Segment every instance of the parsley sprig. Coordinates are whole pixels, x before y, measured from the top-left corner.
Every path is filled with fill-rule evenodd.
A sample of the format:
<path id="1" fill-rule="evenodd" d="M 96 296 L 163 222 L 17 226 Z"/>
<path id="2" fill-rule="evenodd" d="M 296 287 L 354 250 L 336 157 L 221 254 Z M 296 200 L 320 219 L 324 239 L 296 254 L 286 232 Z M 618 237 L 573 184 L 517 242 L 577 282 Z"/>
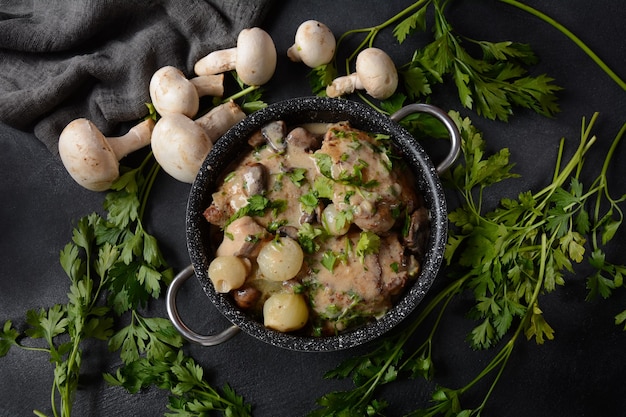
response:
<path id="1" fill-rule="evenodd" d="M 626 273 L 626 265 L 609 261 L 604 247 L 613 239 L 624 220 L 624 214 L 620 206 L 626 199 L 626 194 L 616 198 L 609 193 L 607 174 L 611 158 L 622 138 L 626 133 L 626 122 L 619 131 L 608 152 L 600 173 L 586 194 L 595 193 L 595 202 L 591 194 L 589 198 L 593 205 L 588 216 L 593 226 L 590 230 L 591 236 L 591 252 L 588 258 L 589 264 L 594 268 L 594 272 L 587 277 L 587 287 L 589 291 L 587 301 L 599 297 L 608 298 L 614 290 L 624 286 L 623 278 Z M 626 331 L 626 309 L 615 316 L 615 324 L 624 324 Z"/>
<path id="2" fill-rule="evenodd" d="M 502 2 L 510 5 L 526 12 L 540 19 L 559 31 L 571 40 L 575 44 L 586 54 L 622 89 L 626 91 L 626 81 L 620 78 L 597 54 L 576 35 L 563 25 L 544 13 L 517 0 L 499 0 Z"/>
<path id="3" fill-rule="evenodd" d="M 380 103 L 380 111 L 395 108 L 406 100 L 416 101 L 432 94 L 434 85 L 443 83 L 449 76 L 456 86 L 461 104 L 487 118 L 507 121 L 512 114 L 514 107 L 528 108 L 543 115 L 551 116 L 560 111 L 556 102 L 556 94 L 561 88 L 553 84 L 553 79 L 544 74 L 535 77 L 528 75 L 528 68 L 538 60 L 528 45 L 508 41 L 494 42 L 467 38 L 457 33 L 445 14 L 448 0 L 418 0 L 380 25 L 349 30 L 341 35 L 337 42 L 337 49 L 350 36 L 364 34 L 363 40 L 345 60 L 345 72 L 349 73 L 354 60 L 362 49 L 373 46 L 377 35 L 386 28 L 392 27 L 394 39 L 401 45 L 412 33 L 428 30 L 427 12 L 432 5 L 434 17 L 431 27 L 434 40 L 415 51 L 409 62 L 398 66 L 402 88 L 390 98 Z M 314 69 L 309 75 L 314 93 L 322 94 L 325 87 L 336 73 L 337 64 L 334 62 L 326 66 Z M 476 46 L 483 56 L 477 56 L 464 47 L 466 43 Z M 357 93 L 362 100 L 376 109 L 375 104 L 363 93 Z M 425 119 L 416 115 L 413 119 Z"/>
<path id="4" fill-rule="evenodd" d="M 397 334 L 389 336 L 376 349 L 362 357 L 353 357 L 326 374 L 327 379 L 352 377 L 355 387 L 349 390 L 328 393 L 316 401 L 322 407 L 313 411 L 310 416 L 379 415 L 389 404 L 376 397 L 377 389 L 404 376 L 433 378 L 435 368 L 432 354 L 434 337 L 448 305 L 456 296 L 471 294 L 474 299 L 473 317 L 478 323 L 468 336 L 469 344 L 475 348 L 500 347 L 492 359 L 471 381 L 459 388 L 438 386 L 433 393 L 431 406 L 413 411 L 408 415 L 421 417 L 443 415 L 469 416 L 480 415 L 504 370 L 517 342 L 524 336 L 541 344 L 554 338 L 554 331 L 547 322 L 540 307 L 541 296 L 565 284 L 565 274 L 574 271 L 573 265 L 587 259 L 599 266 L 597 274 L 588 278 L 590 293 L 607 294 L 610 290 L 621 286 L 625 266 L 609 263 L 602 249 L 613 237 L 624 219 L 618 204 L 626 200 L 626 195 L 614 199 L 609 191 L 606 173 L 616 148 L 626 131 L 626 123 L 616 136 L 606 156 L 601 172 L 588 189 L 583 186 L 582 176 L 585 158 L 597 139 L 590 133 L 598 115 L 594 114 L 588 123 L 583 120 L 579 145 L 567 163 L 562 163 L 565 140 L 561 141 L 555 170 L 551 183 L 538 192 L 524 192 L 516 199 L 504 199 L 496 209 L 486 212 L 483 206 L 483 195 L 489 186 L 514 177 L 507 148 L 488 156 L 482 135 L 468 121 L 452 113 L 462 133 L 463 163 L 447 174 L 446 184 L 458 192 L 464 204 L 449 215 L 455 227 L 451 232 L 445 256 L 450 267 L 451 283 L 435 295 L 409 324 Z M 462 407 L 462 396 L 487 377 L 492 379 L 479 405 L 471 409 Z M 435 318 L 423 342 L 416 341 L 417 331 L 433 313 Z M 616 315 L 616 322 L 623 323 L 626 311 Z M 587 236 L 591 236 L 591 254 L 587 254 Z"/>
<path id="5" fill-rule="evenodd" d="M 204 369 L 190 357 L 185 355 L 182 350 L 168 350 L 160 355 L 142 357 L 130 362 L 125 366 L 117 370 L 115 374 L 104 374 L 105 378 L 109 384 L 126 388 L 129 392 L 134 394 L 147 387 L 154 386 L 169 391 L 171 395 L 167 407 L 173 413 L 166 413 L 165 416 L 203 416 L 219 410 L 226 416 L 239 417 L 246 417 L 251 415 L 251 405 L 246 403 L 229 385 L 225 385 L 221 391 L 215 390 L 204 378 Z"/>
<path id="6" fill-rule="evenodd" d="M 126 169 L 105 196 L 104 205 L 106 216 L 94 213 L 80 219 L 73 231 L 72 241 L 65 246 L 60 254 L 60 264 L 70 280 L 68 303 L 26 312 L 26 331 L 20 332 L 9 319 L 0 330 L 0 356 L 5 356 L 12 347 L 47 353 L 54 368 L 50 408 L 54 417 L 69 417 L 79 383 L 83 347 L 88 340 L 98 340 L 108 344 L 109 350 L 119 352 L 123 364 L 114 375 L 107 374 L 103 377 L 111 384 L 125 387 L 130 392 L 136 392 L 137 388 L 155 384 L 172 392 L 168 408 L 180 415 L 200 415 L 203 410 L 220 410 L 229 415 L 238 416 L 249 415 L 249 406 L 227 386 L 221 394 L 203 381 L 201 368 L 181 352 L 182 338 L 168 319 L 143 316 L 142 310 L 150 300 L 157 299 L 173 277 L 173 270 L 166 265 L 155 238 L 144 229 L 142 218 L 150 192 L 160 168 L 149 153 L 140 166 L 134 169 Z M 37 416 L 46 416 L 42 411 L 34 411 Z M 189 394 L 193 390 L 201 390 L 202 394 Z"/>
<path id="7" fill-rule="evenodd" d="M 486 118 L 507 121 L 517 107 L 530 109 L 542 115 L 552 116 L 559 111 L 556 95 L 561 88 L 553 83 L 553 79 L 544 74 L 533 76 L 528 75 L 528 69 L 538 61 L 529 45 L 516 42 L 476 40 L 457 33 L 446 15 L 446 8 L 450 0 L 417 0 L 387 20 L 375 26 L 352 29 L 342 34 L 337 40 L 337 51 L 349 37 L 363 35 L 361 42 L 353 49 L 344 62 L 346 73 L 350 73 L 353 64 L 359 52 L 365 48 L 374 46 L 376 37 L 382 31 L 390 27 L 396 41 L 401 44 L 412 34 L 430 29 L 433 35 L 433 41 L 414 51 L 409 61 L 398 66 L 401 86 L 393 96 L 377 104 L 360 91 L 356 93 L 362 101 L 383 112 L 392 113 L 397 110 L 407 101 L 425 100 L 431 96 L 435 85 L 443 83 L 450 79 L 456 86 L 460 102 L 465 108 L 472 109 Z M 504 3 L 537 17 L 565 35 L 583 51 L 621 88 L 626 90 L 626 82 L 622 79 L 576 35 L 560 23 L 538 10 L 519 1 L 513 0 L 499 0 Z M 326 88 L 339 73 L 336 59 L 330 63 L 311 70 L 309 80 L 313 93 L 323 95 Z M 446 136 L 438 124 L 433 124 L 431 118 L 416 114 L 401 122 L 412 132 L 423 132 L 435 137 Z M 432 6 L 432 18 L 429 22 L 429 10 Z"/>
<path id="8" fill-rule="evenodd" d="M 531 109 L 542 115 L 551 116 L 558 112 L 555 93 L 562 88 L 552 84 L 553 79 L 544 74 L 536 77 L 528 76 L 526 67 L 536 63 L 537 59 L 528 45 L 505 41 L 501 42 L 479 41 L 457 35 L 444 13 L 447 2 L 434 1 L 434 40 L 423 48 L 415 52 L 410 62 L 400 68 L 409 98 L 413 100 L 431 93 L 431 85 L 442 82 L 445 76 L 451 76 L 456 86 L 461 105 L 469 109 L 475 109 L 477 113 L 491 119 L 508 120 L 515 106 Z M 400 43 L 413 28 L 407 28 L 407 22 L 419 21 L 416 27 L 425 27 L 425 6 L 397 26 L 394 33 Z M 478 46 L 482 53 L 481 57 L 474 56 L 462 45 L 465 42 Z"/>
<path id="9" fill-rule="evenodd" d="M 582 262 L 587 258 L 591 263 L 604 257 L 603 247 L 612 239 L 624 219 L 619 205 L 626 197 L 613 198 L 610 193 L 606 173 L 617 145 L 624 134 L 624 128 L 619 132 L 607 154 L 601 172 L 586 190 L 581 177 L 586 156 L 597 139 L 590 134 L 599 114 L 594 114 L 588 124 L 583 120 L 579 145 L 570 160 L 561 166 L 565 141 L 561 140 L 552 182 L 540 191 L 521 193 L 517 199 L 503 199 L 499 207 L 489 213 L 481 214 L 481 196 L 483 191 L 494 179 L 493 174 L 484 178 L 485 166 L 471 158 L 465 158 L 473 164 L 456 167 L 447 177 L 448 182 L 461 193 L 466 204 L 450 214 L 450 219 L 457 228 L 450 236 L 446 254 L 447 264 L 456 264 L 469 271 L 470 276 L 467 287 L 472 290 L 477 303 L 473 310 L 474 316 L 483 322 L 472 331 L 471 344 L 478 348 L 490 347 L 504 336 L 511 326 L 515 317 L 532 316 L 525 329 L 528 339 L 533 338 L 539 343 L 553 338 L 553 330 L 544 319 L 537 302 L 530 304 L 541 262 L 545 263 L 542 291 L 548 292 L 565 283 L 565 273 L 574 272 L 574 265 Z M 621 285 L 621 268 L 607 263 L 607 268 L 599 268 L 597 273 L 588 278 L 588 286 L 601 292 L 608 288 Z M 479 150 L 484 147 L 480 144 L 474 145 L 466 141 L 462 152 L 471 154 L 468 145 Z M 495 169 L 495 180 L 508 174 L 507 170 Z M 547 252 L 539 243 L 540 236 L 546 236 Z M 591 236 L 591 254 L 587 255 L 587 239 Z M 610 278 L 605 278 L 600 274 L 609 274 Z"/>

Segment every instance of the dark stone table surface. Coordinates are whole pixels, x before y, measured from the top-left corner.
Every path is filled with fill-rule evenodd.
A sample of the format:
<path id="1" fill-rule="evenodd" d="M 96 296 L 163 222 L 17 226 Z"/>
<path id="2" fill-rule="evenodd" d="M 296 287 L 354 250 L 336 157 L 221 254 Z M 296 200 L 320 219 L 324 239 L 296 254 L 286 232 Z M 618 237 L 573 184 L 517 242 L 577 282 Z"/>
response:
<path id="1" fill-rule="evenodd" d="M 468 115 L 483 133 L 491 151 L 508 146 L 520 177 L 492 190 L 486 200 L 491 203 L 529 189 L 538 190 L 549 182 L 560 137 L 573 147 L 578 143 L 582 118 L 600 112 L 596 131 L 599 141 L 588 162 L 599 169 L 602 156 L 626 119 L 626 93 L 568 38 L 540 20 L 503 3 L 494 0 L 450 1 L 448 16 L 458 32 L 471 38 L 495 41 L 511 40 L 530 44 L 541 60 L 532 70 L 534 75 L 548 73 L 563 90 L 559 93 L 561 112 L 552 119 L 519 109 L 508 123 L 489 121 L 461 107 L 451 87 L 437 87 L 432 103 Z M 568 275 L 566 285 L 542 299 L 544 315 L 555 330 L 555 339 L 540 346 L 533 341 L 518 343 L 501 380 L 493 392 L 483 415 L 512 417 L 595 416 L 626 416 L 625 352 L 626 332 L 614 323 L 614 316 L 626 308 L 626 298 L 623 289 L 607 300 L 586 301 L 585 264 L 576 275 Z M 59 252 L 71 238 L 71 231 L 80 217 L 102 208 L 103 194 L 86 191 L 73 182 L 62 166 L 32 134 L 0 124 L 0 321 L 10 320 L 22 329 L 26 310 L 65 302 L 69 283 L 59 263 Z M 334 353 L 301 353 L 274 348 L 243 333 L 225 344 L 214 347 L 187 346 L 187 352 L 205 367 L 208 379 L 218 388 L 227 382 L 252 405 L 255 416 L 300 416 L 315 408 L 315 400 L 326 392 L 351 386 L 349 381 L 326 381 L 322 376 L 344 359 L 370 351 L 376 343 Z M 407 6 L 410 1 L 332 1 L 314 0 L 278 2 L 263 26 L 273 37 L 279 53 L 278 71 L 267 87 L 267 102 L 310 94 L 305 67 L 288 62 L 284 52 L 291 44 L 298 24 L 312 18 L 326 23 L 338 35 L 350 29 L 378 24 Z M 437 373 L 433 382 L 414 380 L 391 384 L 380 394 L 390 402 L 389 415 L 399 415 L 426 404 L 436 383 L 458 388 L 473 378 L 493 355 L 493 351 L 472 351 L 464 340 L 473 323 L 466 317 L 468 301 L 462 297 L 452 304 L 436 339 L 435 354 Z M 576 33 L 616 72 L 626 79 L 626 8 L 621 0 L 558 0 L 546 2 L 528 1 Z M 75 416 L 154 416 L 166 413 L 167 393 L 154 387 L 134 396 L 105 384 L 100 375 L 119 366 L 119 359 L 99 343 L 85 347 L 82 382 L 74 405 Z M 0 361 L 0 417 L 29 416 L 34 408 L 49 412 L 52 367 L 45 355 L 14 349 Z M 178 271 L 190 264 L 185 241 L 185 209 L 190 186 L 160 174 L 146 214 L 146 227 L 159 241 L 169 264 Z M 229 325 L 210 303 L 195 280 L 188 281 L 179 295 L 181 313 L 192 328 L 209 333 Z M 388 31 L 382 32 L 376 45 L 388 51 L 397 62 L 406 62 L 421 41 L 419 36 L 398 47 Z M 616 195 L 626 193 L 626 148 L 622 145 L 608 176 Z M 617 263 L 623 262 L 626 244 L 623 231 L 611 245 L 609 252 Z M 150 306 L 152 314 L 166 317 L 164 302 L 160 300 Z M 442 287 L 446 278 L 443 270 L 433 292 Z M 468 401 L 479 399 L 484 385 Z"/>

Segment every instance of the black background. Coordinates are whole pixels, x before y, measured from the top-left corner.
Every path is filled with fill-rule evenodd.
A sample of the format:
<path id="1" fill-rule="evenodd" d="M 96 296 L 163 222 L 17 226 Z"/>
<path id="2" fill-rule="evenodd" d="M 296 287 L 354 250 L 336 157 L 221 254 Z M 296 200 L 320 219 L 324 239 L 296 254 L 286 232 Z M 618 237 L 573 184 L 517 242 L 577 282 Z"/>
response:
<path id="1" fill-rule="evenodd" d="M 530 44 L 542 61 L 532 69 L 534 75 L 546 73 L 565 89 L 559 93 L 561 112 L 552 120 L 518 108 L 509 123 L 488 121 L 461 107 L 451 86 L 436 86 L 432 103 L 468 116 L 483 133 L 491 151 L 509 146 L 520 177 L 490 190 L 486 200 L 491 204 L 503 197 L 515 197 L 520 191 L 537 190 L 549 183 L 560 138 L 565 136 L 570 151 L 577 146 L 582 118 L 600 112 L 595 132 L 599 140 L 587 164 L 596 175 L 607 148 L 626 119 L 626 94 L 569 39 L 536 18 L 505 4 L 487 0 L 470 1 L 456 0 L 448 8 L 449 20 L 458 32 L 471 38 L 495 41 L 511 40 Z M 626 298 L 622 289 L 608 300 L 585 302 L 585 265 L 581 265 L 576 275 L 568 276 L 565 285 L 540 300 L 544 315 L 555 331 L 555 339 L 539 346 L 533 341 L 518 343 L 501 380 L 491 396 L 484 416 L 626 416 L 626 385 L 623 380 L 626 367 L 626 333 L 614 323 L 614 316 L 626 308 Z M 61 165 L 32 134 L 0 126 L 0 323 L 8 319 L 22 329 L 26 310 L 66 302 L 67 279 L 59 264 L 59 252 L 71 238 L 71 231 L 79 218 L 94 211 L 101 211 L 103 194 L 86 191 L 74 183 Z M 301 353 L 278 349 L 241 334 L 223 345 L 207 348 L 188 346 L 186 351 L 205 367 L 207 379 L 218 388 L 227 382 L 253 406 L 254 416 L 300 416 L 315 408 L 315 399 L 331 390 L 350 387 L 350 381 L 324 381 L 323 374 L 348 357 L 370 351 L 373 345 L 332 353 Z M 315 1 L 277 2 L 263 27 L 273 36 L 279 55 L 277 72 L 267 87 L 266 102 L 310 94 L 305 66 L 289 62 L 285 54 L 301 21 L 314 18 L 327 24 L 337 36 L 350 29 L 379 24 L 408 5 L 409 1 Z M 474 323 L 466 318 L 470 300 L 460 297 L 451 307 L 435 340 L 434 355 L 437 372 L 434 382 L 404 381 L 386 387 L 380 394 L 391 403 L 388 415 L 399 415 L 426 404 L 434 386 L 439 383 L 455 388 L 466 384 L 484 367 L 495 351 L 471 351 L 464 339 Z M 528 1 L 577 34 L 624 79 L 626 75 L 626 13 L 623 0 L 561 0 L 548 2 Z M 76 416 L 154 416 L 166 413 L 167 393 L 155 388 L 134 396 L 105 384 L 99 375 L 120 365 L 115 354 L 109 354 L 104 344 L 93 343 L 85 346 L 82 388 L 78 393 L 74 410 Z M 53 369 L 45 355 L 14 349 L 0 361 L 0 416 L 30 416 L 34 408 L 48 412 Z M 189 187 L 163 174 L 158 178 L 145 219 L 148 231 L 157 237 L 169 264 L 178 271 L 189 263 L 185 240 L 185 209 Z M 210 303 L 195 280 L 187 282 L 179 295 L 181 315 L 198 332 L 214 332 L 229 324 Z M 397 63 L 406 63 L 414 49 L 424 44 L 429 34 L 413 36 L 400 46 L 394 43 L 389 29 L 380 34 L 376 45 L 388 51 Z M 615 196 L 626 192 L 625 167 L 626 148 L 622 145 L 608 176 Z M 623 262 L 626 244 L 622 231 L 608 250 L 615 263 Z M 468 407 L 479 401 L 486 387 L 480 384 L 466 399 Z M 151 304 L 152 314 L 166 317 L 163 300 Z M 430 297 L 447 279 L 442 271 Z M 458 202 L 451 198 L 448 205 L 455 207 Z"/>

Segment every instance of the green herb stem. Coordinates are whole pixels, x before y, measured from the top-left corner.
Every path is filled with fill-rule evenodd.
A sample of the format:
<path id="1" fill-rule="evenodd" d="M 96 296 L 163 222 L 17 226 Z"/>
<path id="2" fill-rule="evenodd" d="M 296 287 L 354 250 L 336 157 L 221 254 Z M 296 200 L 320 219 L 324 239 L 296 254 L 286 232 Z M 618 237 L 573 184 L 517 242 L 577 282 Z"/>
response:
<path id="1" fill-rule="evenodd" d="M 377 25 L 369 27 L 354 29 L 344 32 L 338 39 L 336 44 L 338 50 L 340 44 L 344 42 L 346 38 L 355 34 L 366 33 L 365 37 L 346 60 L 346 73 L 350 73 L 350 64 L 355 58 L 361 50 L 367 46 L 372 47 L 377 34 L 382 30 L 398 21 L 415 10 L 429 4 L 433 0 L 419 0 L 409 6 L 387 20 Z"/>
<path id="2" fill-rule="evenodd" d="M 248 87 L 242 89 L 238 92 L 228 97 L 221 100 L 221 103 L 225 103 L 236 100 L 247 95 L 248 94 L 260 88 L 259 86 L 246 86 Z"/>
<path id="3" fill-rule="evenodd" d="M 615 138 L 610 147 L 608 151 L 605 159 L 603 165 L 600 175 L 605 178 L 613 156 L 622 138 L 626 133 L 626 123 L 624 123 Z"/>
<path id="4" fill-rule="evenodd" d="M 375 110 L 383 114 L 390 114 L 374 104 L 372 100 L 369 99 L 366 95 L 361 92 L 357 92 L 357 94 L 362 101 L 366 104 L 371 107 Z"/>
<path id="5" fill-rule="evenodd" d="M 539 210 L 543 210 L 550 201 L 548 197 L 558 188 L 562 187 L 565 182 L 570 176 L 574 170 L 578 168 L 585 155 L 596 141 L 596 137 L 594 136 L 590 138 L 591 130 L 600 113 L 595 112 L 593 115 L 586 129 L 583 129 L 580 142 L 577 149 L 572 157 L 563 169 L 559 171 L 558 175 L 555 175 L 552 183 L 540 191 L 534 194 L 535 199 L 543 198 L 543 201 L 541 205 L 536 208 Z M 563 147 L 564 142 L 562 139 L 561 143 L 561 147 Z M 559 155 L 563 152 L 560 148 Z"/>
<path id="6" fill-rule="evenodd" d="M 600 213 L 603 196 L 607 199 L 613 208 L 617 211 L 620 221 L 623 219 L 623 211 L 618 207 L 617 203 L 626 199 L 626 195 L 622 196 L 619 200 L 614 200 L 609 194 L 608 189 L 607 172 L 613 157 L 622 138 L 626 133 L 626 123 L 624 123 L 612 143 L 608 151 L 604 161 L 598 181 L 601 182 L 599 186 L 603 189 L 602 193 L 598 192 L 596 199 L 594 210 L 594 223 L 598 224 L 600 220 Z M 598 233 L 592 233 L 592 244 L 594 249 L 599 248 L 598 237 Z"/>
<path id="7" fill-rule="evenodd" d="M 431 303 L 429 303 L 429 314 L 438 304 L 443 303 L 438 315 L 428 336 L 422 345 L 416 349 L 415 349 L 413 353 L 407 357 L 405 361 L 400 365 L 399 369 L 405 369 L 409 363 L 427 347 L 428 347 L 428 356 L 430 356 L 432 343 L 437 329 L 450 302 L 458 292 L 464 281 L 462 278 L 452 283 L 448 288 L 443 291 L 444 296 L 440 297 L 439 296 Z M 423 319 L 419 319 L 415 321 L 420 323 L 419 324 L 413 323 L 410 330 L 410 334 L 413 334 Z"/>
<path id="8" fill-rule="evenodd" d="M 146 180 L 141 189 L 138 195 L 139 195 L 141 199 L 140 206 L 138 213 L 138 218 L 141 224 L 147 204 L 148 199 L 153 186 L 161 167 L 156 161 L 155 161 L 151 167 L 146 178 Z M 153 160 L 152 152 L 151 151 L 142 164 L 142 168 L 147 161 Z"/>
<path id="9" fill-rule="evenodd" d="M 405 338 L 408 339 L 412 333 L 414 333 L 421 324 L 440 303 L 444 302 L 444 306 L 449 302 L 448 298 L 458 293 L 463 287 L 463 286 L 470 277 L 471 275 L 467 274 L 455 280 L 440 292 L 422 309 L 420 313 L 407 329 L 407 333 L 411 333 Z"/>
<path id="10" fill-rule="evenodd" d="M 547 15 L 532 7 L 515 0 L 499 0 L 502 2 L 510 5 L 527 12 L 547 23 L 562 33 L 570 39 L 592 59 L 611 79 L 617 83 L 620 88 L 626 91 L 626 81 L 622 80 L 600 57 L 577 36 L 563 25 Z"/>
<path id="11" fill-rule="evenodd" d="M 486 405 L 488 400 L 498 383 L 510 358 L 515 346 L 515 344 L 523 329 L 527 327 L 533 312 L 533 307 L 536 303 L 542 287 L 545 274 L 546 259 L 547 249 L 548 245 L 546 235 L 542 233 L 541 240 L 541 258 L 539 266 L 538 279 L 534 287 L 533 294 L 529 303 L 529 308 L 518 325 L 515 331 L 506 343 L 483 369 L 483 370 L 464 386 L 458 389 L 439 388 L 433 399 L 440 402 L 426 410 L 417 410 L 407 415 L 418 417 L 435 416 L 445 412 L 447 416 L 451 412 L 457 413 L 461 410 L 455 410 L 453 405 L 450 404 L 449 400 L 451 396 L 460 397 L 468 391 L 492 372 L 497 369 L 497 372 L 483 399 L 477 408 L 473 410 L 471 415 L 480 415 Z M 443 398 L 436 394 L 441 393 Z"/>

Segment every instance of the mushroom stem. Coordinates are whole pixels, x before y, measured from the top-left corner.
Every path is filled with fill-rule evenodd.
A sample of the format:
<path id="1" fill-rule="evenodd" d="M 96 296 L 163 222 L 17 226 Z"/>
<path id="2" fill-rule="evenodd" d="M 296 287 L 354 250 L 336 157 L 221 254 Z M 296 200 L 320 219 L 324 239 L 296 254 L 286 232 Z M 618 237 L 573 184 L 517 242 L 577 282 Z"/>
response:
<path id="1" fill-rule="evenodd" d="M 150 143 L 151 134 L 155 124 L 153 119 L 149 118 L 133 127 L 125 134 L 121 136 L 107 138 L 107 140 L 118 161 L 132 152 L 133 152 L 144 147 Z"/>
<path id="2" fill-rule="evenodd" d="M 359 79 L 356 73 L 353 73 L 348 75 L 339 77 L 334 80 L 331 84 L 327 86 L 326 92 L 329 97 L 334 98 L 353 93 L 355 90 L 362 89 L 362 84 Z"/>
<path id="3" fill-rule="evenodd" d="M 235 69 L 237 60 L 237 47 L 229 49 L 214 51 L 198 61 L 196 63 L 194 67 L 194 72 L 199 75 L 212 75 L 227 72 Z"/>
<path id="4" fill-rule="evenodd" d="M 212 110 L 195 120 L 195 123 L 201 126 L 211 141 L 214 143 L 235 124 L 244 119 L 246 115 L 238 105 L 233 101 L 230 101 L 213 108 Z"/>
<path id="5" fill-rule="evenodd" d="M 210 75 L 198 76 L 190 79 L 190 81 L 196 88 L 199 97 L 210 96 L 217 97 L 221 97 L 224 92 L 224 87 L 223 82 L 224 78 L 224 74 L 216 74 L 214 75 Z"/>
<path id="6" fill-rule="evenodd" d="M 300 53 L 299 47 L 295 44 L 288 48 L 287 53 L 288 58 L 293 62 L 302 62 L 302 57 Z"/>

